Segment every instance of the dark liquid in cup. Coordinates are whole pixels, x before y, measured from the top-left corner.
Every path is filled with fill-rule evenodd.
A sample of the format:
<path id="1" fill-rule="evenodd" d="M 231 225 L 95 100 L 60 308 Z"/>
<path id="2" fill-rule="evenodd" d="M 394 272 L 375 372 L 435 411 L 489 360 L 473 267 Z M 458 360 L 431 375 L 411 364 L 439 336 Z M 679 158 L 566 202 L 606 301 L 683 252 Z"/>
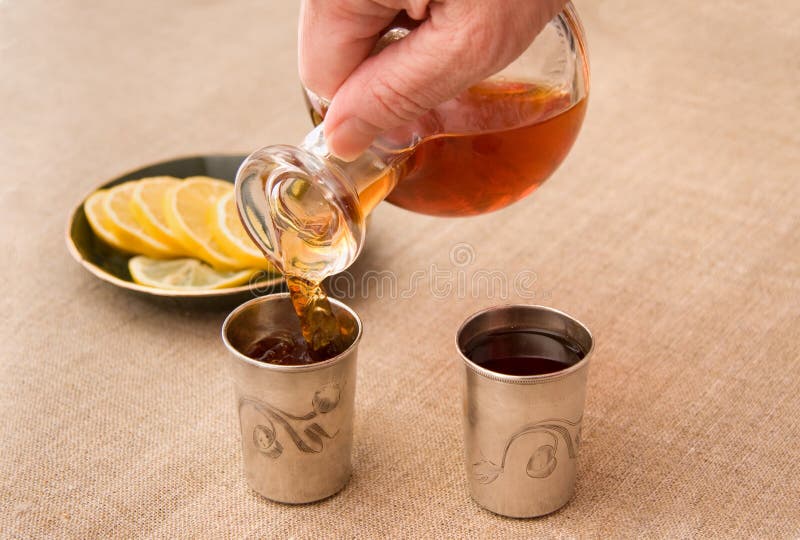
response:
<path id="1" fill-rule="evenodd" d="M 468 342 L 464 348 L 465 355 L 475 363 L 488 370 L 502 374 L 520 376 L 541 375 L 557 372 L 576 364 L 584 357 L 585 353 L 578 344 L 562 336 L 536 329 L 515 329 L 490 332 L 477 335 Z"/>
<path id="2" fill-rule="evenodd" d="M 247 357 L 260 361 L 280 365 L 304 365 L 327 360 L 344 352 L 355 341 L 356 323 L 342 311 L 335 312 L 326 294 L 319 285 L 298 278 L 290 277 L 287 280 L 293 306 L 300 322 L 300 330 L 277 329 L 266 333 L 242 351 Z"/>
<path id="3" fill-rule="evenodd" d="M 287 330 L 277 330 L 260 338 L 244 351 L 245 355 L 255 360 L 280 365 L 302 365 L 316 362 L 311 354 L 307 343 L 300 332 L 294 333 Z"/>

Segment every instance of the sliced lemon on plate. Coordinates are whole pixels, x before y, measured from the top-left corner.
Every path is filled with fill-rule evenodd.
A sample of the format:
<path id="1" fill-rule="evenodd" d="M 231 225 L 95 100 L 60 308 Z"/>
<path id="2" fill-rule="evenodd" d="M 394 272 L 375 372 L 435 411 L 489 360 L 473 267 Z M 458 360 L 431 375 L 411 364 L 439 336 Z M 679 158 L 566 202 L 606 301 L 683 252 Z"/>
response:
<path id="1" fill-rule="evenodd" d="M 275 272 L 275 269 L 256 246 L 248 235 L 239 217 L 234 198 L 235 193 L 231 192 L 222 196 L 215 206 L 213 234 L 217 243 L 225 253 L 249 266 Z"/>
<path id="2" fill-rule="evenodd" d="M 213 233 L 214 209 L 216 204 L 222 196 L 233 191 L 232 183 L 206 177 L 191 177 L 182 181 L 168 191 L 164 203 L 164 213 L 171 230 L 180 241 L 184 249 L 218 269 L 226 270 L 246 268 L 248 265 L 226 254 L 216 240 Z"/>
<path id="3" fill-rule="evenodd" d="M 108 219 L 108 224 L 116 235 L 125 250 L 158 258 L 170 257 L 181 254 L 171 246 L 149 236 L 141 224 L 136 220 L 131 209 L 131 203 L 132 195 L 137 183 L 133 182 L 126 182 L 109 189 L 103 203 L 103 209 Z"/>
<path id="4" fill-rule="evenodd" d="M 91 227 L 95 234 L 99 236 L 106 243 L 116 248 L 124 251 L 128 251 L 114 231 L 103 207 L 108 191 L 109 190 L 98 190 L 90 195 L 84 202 L 84 211 Z"/>
<path id="5" fill-rule="evenodd" d="M 183 248 L 180 240 L 171 229 L 166 219 L 164 202 L 168 192 L 179 184 L 180 180 L 174 177 L 166 176 L 160 176 L 141 179 L 137 181 L 133 189 L 130 203 L 132 213 L 136 220 L 150 237 L 171 247 L 174 253 L 188 255 Z"/>
<path id="6" fill-rule="evenodd" d="M 251 269 L 231 271 L 219 271 L 194 258 L 183 258 L 167 260 L 154 259 L 144 256 L 135 256 L 130 259 L 128 265 L 132 279 L 139 284 L 162 289 L 180 290 L 185 291 L 219 289 L 233 287 L 244 284 L 254 275 L 260 271 L 256 269 Z"/>

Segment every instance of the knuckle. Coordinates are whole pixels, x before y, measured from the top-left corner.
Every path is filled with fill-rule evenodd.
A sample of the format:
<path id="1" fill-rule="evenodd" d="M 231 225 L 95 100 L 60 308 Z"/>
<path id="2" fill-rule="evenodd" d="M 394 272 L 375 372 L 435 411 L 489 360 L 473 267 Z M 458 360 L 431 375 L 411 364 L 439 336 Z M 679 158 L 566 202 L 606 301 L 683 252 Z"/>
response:
<path id="1" fill-rule="evenodd" d="M 389 121 L 384 124 L 398 125 L 414 120 L 429 109 L 416 98 L 411 96 L 411 92 L 399 89 L 393 84 L 383 78 L 373 80 L 368 90 L 369 95 L 374 101 L 379 113 Z"/>

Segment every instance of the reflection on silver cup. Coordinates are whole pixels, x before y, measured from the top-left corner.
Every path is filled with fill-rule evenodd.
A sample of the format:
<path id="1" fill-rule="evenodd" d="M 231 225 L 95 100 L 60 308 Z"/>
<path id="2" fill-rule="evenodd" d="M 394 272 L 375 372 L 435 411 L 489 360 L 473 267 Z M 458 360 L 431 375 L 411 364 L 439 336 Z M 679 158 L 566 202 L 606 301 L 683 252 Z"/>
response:
<path id="1" fill-rule="evenodd" d="M 331 300 L 334 310 L 351 320 L 356 328 L 353 341 L 343 353 L 325 361 L 304 365 L 280 365 L 261 362 L 249 358 L 242 352 L 264 335 L 277 330 L 300 331 L 299 323 L 287 293 L 256 298 L 240 306 L 229 315 L 223 324 L 222 338 L 230 352 L 229 371 L 235 387 L 241 430 L 245 474 L 250 487 L 267 498 L 284 503 L 306 503 L 326 498 L 342 489 L 350 477 L 357 350 L 362 330 L 361 322 L 356 313 L 340 302 Z"/>
<path id="2" fill-rule="evenodd" d="M 575 319 L 559 311 L 541 306 L 509 305 L 490 308 L 472 316 L 457 330 L 456 345 L 465 366 L 464 413 L 466 464 L 471 497 L 482 506 L 496 513 L 512 517 L 533 517 L 553 512 L 568 502 L 574 491 L 589 358 L 594 343 L 589 330 Z M 470 344 L 477 340 L 486 348 L 486 336 L 501 336 L 500 354 L 532 358 L 541 354 L 541 343 L 527 338 L 533 332 L 549 337 L 548 358 L 559 341 L 573 346 L 581 353 L 551 372 L 534 374 L 510 374 L 487 369 L 470 357 Z"/>

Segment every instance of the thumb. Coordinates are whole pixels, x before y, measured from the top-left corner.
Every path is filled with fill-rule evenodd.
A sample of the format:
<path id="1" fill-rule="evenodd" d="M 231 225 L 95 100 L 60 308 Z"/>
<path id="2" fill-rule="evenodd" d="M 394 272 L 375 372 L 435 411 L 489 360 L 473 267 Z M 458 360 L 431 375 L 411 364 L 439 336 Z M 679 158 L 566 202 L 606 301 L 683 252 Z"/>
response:
<path id="1" fill-rule="evenodd" d="M 363 61 L 339 87 L 326 114 L 324 130 L 329 149 L 342 159 L 352 160 L 368 148 L 377 135 L 385 131 L 411 122 L 440 103 L 456 96 L 472 85 L 500 70 L 521 54 L 552 16 L 541 9 L 541 3 L 520 0 L 498 3 L 479 0 L 462 0 L 455 2 L 431 2 L 429 17 L 404 38 Z"/>

